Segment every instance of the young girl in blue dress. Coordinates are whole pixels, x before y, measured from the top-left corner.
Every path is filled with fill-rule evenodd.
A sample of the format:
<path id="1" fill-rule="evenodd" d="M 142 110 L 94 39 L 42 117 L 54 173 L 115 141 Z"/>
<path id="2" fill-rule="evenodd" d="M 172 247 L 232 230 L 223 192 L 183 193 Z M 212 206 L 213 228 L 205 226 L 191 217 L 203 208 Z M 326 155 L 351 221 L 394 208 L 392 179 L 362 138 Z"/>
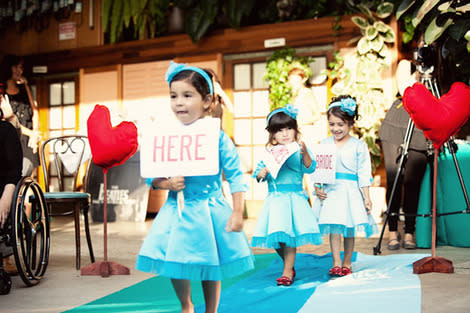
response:
<path id="1" fill-rule="evenodd" d="M 317 216 L 320 229 L 323 234 L 329 234 L 330 244 L 333 260 L 333 265 L 329 272 L 330 276 L 343 276 L 351 274 L 351 261 L 354 248 L 354 238 L 359 230 L 364 231 L 367 238 L 377 231 L 377 227 L 370 214 L 372 207 L 369 192 L 369 187 L 372 181 L 370 156 L 366 143 L 350 135 L 351 130 L 358 115 L 356 100 L 349 96 L 340 96 L 333 99 L 329 105 L 327 114 L 329 129 L 332 136 L 322 140 L 321 144 L 336 144 L 336 179 L 334 184 L 314 185 L 317 198 L 313 206 Z M 344 237 L 344 255 L 342 261 L 340 256 L 341 244 L 341 237 Z"/>
<path id="2" fill-rule="evenodd" d="M 322 240 L 316 220 L 302 184 L 304 174 L 314 172 L 316 165 L 304 142 L 300 141 L 300 149 L 295 152 L 283 163 L 275 179 L 269 172 L 263 161 L 258 164 L 253 176 L 259 181 L 267 181 L 269 191 L 263 207 L 259 214 L 252 238 L 252 247 L 274 248 L 283 260 L 283 268 L 282 275 L 277 280 L 278 285 L 290 286 L 293 282 L 295 277 L 294 267 L 296 252 L 296 247 L 306 244 L 321 244 Z M 282 148 L 281 145 L 286 145 L 299 141 L 299 132 L 296 119 L 297 111 L 290 105 L 273 111 L 268 115 L 266 128 L 269 133 L 268 149 Z"/>
<path id="3" fill-rule="evenodd" d="M 153 179 L 152 187 L 156 189 L 169 189 L 168 199 L 160 210 L 140 250 L 136 263 L 136 268 L 141 271 L 154 273 L 171 278 L 173 286 L 182 307 L 182 312 L 195 312 L 191 298 L 190 280 L 201 280 L 205 299 L 206 312 L 217 312 L 221 288 L 220 280 L 224 277 L 235 276 L 253 268 L 253 256 L 245 235 L 242 231 L 243 223 L 244 195 L 246 188 L 240 167 L 240 161 L 234 145 L 230 139 L 224 132 L 220 130 L 219 147 L 219 174 L 210 176 L 194 176 L 162 178 Z M 202 69 L 172 62 L 166 74 L 166 79 L 170 87 L 171 107 L 179 122 L 188 125 L 206 116 L 213 103 L 214 90 L 211 77 Z M 230 186 L 233 198 L 233 210 L 225 199 L 222 193 L 222 170 Z M 184 209 L 178 214 L 177 191 L 184 191 Z"/>

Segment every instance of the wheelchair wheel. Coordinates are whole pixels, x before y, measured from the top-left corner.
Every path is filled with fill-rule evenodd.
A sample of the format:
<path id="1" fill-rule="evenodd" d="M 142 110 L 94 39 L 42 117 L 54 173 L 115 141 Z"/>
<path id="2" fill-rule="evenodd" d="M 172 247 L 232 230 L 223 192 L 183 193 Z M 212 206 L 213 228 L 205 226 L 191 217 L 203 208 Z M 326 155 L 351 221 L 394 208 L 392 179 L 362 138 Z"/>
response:
<path id="1" fill-rule="evenodd" d="M 28 286 L 32 286 L 37 284 L 45 273 L 48 263 L 50 244 L 49 214 L 43 193 L 40 187 L 34 180 L 29 177 L 23 177 L 16 187 L 11 209 L 12 238 L 11 238 L 15 261 L 19 274 L 23 281 Z M 26 203 L 31 203 L 31 213 L 27 212 Z"/>

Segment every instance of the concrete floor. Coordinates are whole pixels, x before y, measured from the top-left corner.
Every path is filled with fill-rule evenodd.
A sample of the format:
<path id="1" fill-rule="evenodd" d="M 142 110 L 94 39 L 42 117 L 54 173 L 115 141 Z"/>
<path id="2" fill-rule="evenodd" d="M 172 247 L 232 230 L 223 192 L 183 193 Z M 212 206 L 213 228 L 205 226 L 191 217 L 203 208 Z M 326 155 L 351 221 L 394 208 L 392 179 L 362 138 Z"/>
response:
<path id="1" fill-rule="evenodd" d="M 27 288 L 19 276 L 12 277 L 13 285 L 10 294 L 0 296 L 0 312 L 11 313 L 27 313 L 42 312 L 53 313 L 68 310 L 114 292 L 153 276 L 134 270 L 134 263 L 142 241 L 151 225 L 152 217 L 141 223 L 125 222 L 118 222 L 108 223 L 108 260 L 116 262 L 131 268 L 131 275 L 118 275 L 105 278 L 98 276 L 81 276 L 79 271 L 75 270 L 75 250 L 73 227 L 73 220 L 69 217 L 55 217 L 51 229 L 51 251 L 48 267 L 44 277 L 38 285 Z M 455 274 L 428 273 L 419 275 L 422 284 L 423 298 L 422 313 L 470 313 L 470 248 L 461 248 L 446 246 L 437 248 L 437 255 L 447 258 L 454 263 Z M 103 225 L 94 222 L 91 226 L 95 256 L 98 262 L 103 259 Z M 372 249 L 377 243 L 377 238 L 360 239 L 356 241 L 356 251 L 372 255 Z M 302 253 L 311 253 L 321 255 L 329 252 L 329 246 L 327 242 L 319 246 L 304 246 L 298 250 Z M 82 267 L 90 264 L 85 238 L 82 235 Z M 250 238 L 255 221 L 249 218 L 245 223 L 245 232 Z M 393 253 L 431 253 L 430 249 L 420 249 L 413 251 L 401 249 Z M 269 253 L 274 251 L 263 249 L 254 249 L 254 253 Z M 382 255 L 391 254 L 386 248 L 386 240 L 382 246 Z M 401 299 L 391 299 L 389 303 L 383 305 L 389 305 Z"/>

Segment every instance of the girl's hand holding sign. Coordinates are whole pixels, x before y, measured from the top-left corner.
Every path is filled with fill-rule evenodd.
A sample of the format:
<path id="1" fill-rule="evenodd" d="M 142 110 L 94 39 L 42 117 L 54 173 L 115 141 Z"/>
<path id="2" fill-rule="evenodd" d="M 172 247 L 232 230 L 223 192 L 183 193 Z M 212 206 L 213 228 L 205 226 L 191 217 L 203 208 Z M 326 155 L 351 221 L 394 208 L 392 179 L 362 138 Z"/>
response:
<path id="1" fill-rule="evenodd" d="M 266 168 L 268 167 L 263 167 L 265 168 L 262 168 L 259 172 L 257 176 L 258 181 L 265 179 L 269 172 L 270 171 Z"/>
<path id="2" fill-rule="evenodd" d="M 314 189 L 315 187 L 315 193 L 317 197 L 321 200 L 325 200 L 327 197 L 327 193 L 325 193 L 323 188 L 322 185 L 315 184 Z"/>
<path id="3" fill-rule="evenodd" d="M 166 189 L 174 191 L 179 191 L 185 189 L 184 178 L 183 176 L 174 176 L 176 177 L 166 178 L 155 178 L 152 182 L 152 186 L 156 189 Z"/>

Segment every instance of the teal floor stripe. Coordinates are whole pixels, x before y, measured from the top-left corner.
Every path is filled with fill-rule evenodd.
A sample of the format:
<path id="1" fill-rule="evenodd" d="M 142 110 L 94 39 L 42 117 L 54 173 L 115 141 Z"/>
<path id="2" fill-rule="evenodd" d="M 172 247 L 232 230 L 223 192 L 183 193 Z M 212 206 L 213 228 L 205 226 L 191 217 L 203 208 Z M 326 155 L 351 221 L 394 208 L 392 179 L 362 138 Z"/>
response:
<path id="1" fill-rule="evenodd" d="M 75 313 L 79 312 L 88 313 L 122 313 L 126 312 L 145 313 L 150 312 L 161 313 L 180 312 L 180 304 L 175 294 L 170 279 L 158 276 L 146 280 L 99 299 L 65 312 L 70 313 Z M 256 255 L 255 269 L 239 276 L 222 281 L 222 290 L 229 288 L 241 280 L 243 280 L 257 272 L 266 268 L 278 257 L 274 254 L 263 254 L 261 255 Z M 204 300 L 200 282 L 195 281 L 191 283 L 193 302 L 197 305 L 202 304 Z"/>
<path id="2" fill-rule="evenodd" d="M 261 313 L 265 312 L 300 313 L 320 312 L 337 313 L 377 312 L 386 313 L 419 313 L 421 309 L 421 290 L 419 278 L 412 273 L 412 263 L 425 256 L 421 254 L 403 254 L 384 256 L 374 256 L 355 253 L 353 257 L 353 275 L 333 279 L 328 276 L 328 269 L 332 266 L 331 254 L 320 256 L 308 254 L 297 254 L 295 267 L 297 274 L 294 284 L 289 287 L 278 287 L 275 280 L 282 274 L 282 260 L 275 254 L 256 255 L 255 269 L 238 277 L 222 281 L 222 290 L 219 313 Z M 71 313 L 82 312 L 86 313 L 97 312 L 108 312 L 112 313 L 131 312 L 140 313 L 155 312 L 175 313 L 180 311 L 180 306 L 169 279 L 161 277 L 154 277 L 66 312 Z M 191 282 L 196 313 L 204 313 L 203 295 L 200 282 Z"/>

